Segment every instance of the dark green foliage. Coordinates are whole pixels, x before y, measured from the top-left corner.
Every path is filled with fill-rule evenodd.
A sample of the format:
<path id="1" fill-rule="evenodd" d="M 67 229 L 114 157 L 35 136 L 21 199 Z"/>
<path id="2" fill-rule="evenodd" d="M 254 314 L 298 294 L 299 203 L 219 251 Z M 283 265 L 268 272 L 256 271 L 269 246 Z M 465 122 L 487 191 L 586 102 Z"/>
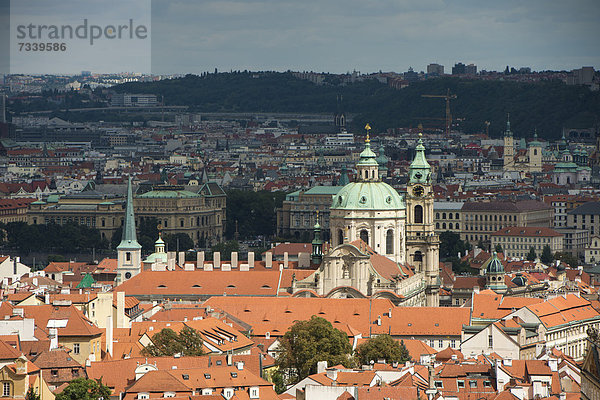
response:
<path id="1" fill-rule="evenodd" d="M 361 365 L 367 365 L 372 361 L 376 362 L 381 359 L 383 359 L 389 364 L 396 362 L 401 363 L 410 360 L 410 355 L 403 342 L 401 344 L 388 335 L 380 335 L 370 339 L 358 346 L 356 350 L 356 355 Z"/>
<path id="2" fill-rule="evenodd" d="M 257 192 L 251 191 L 231 190 L 227 192 L 227 221 L 226 232 L 227 238 L 233 239 L 235 233 L 237 220 L 239 239 L 255 239 L 258 235 L 273 236 L 276 230 L 276 216 L 275 209 L 281 206 L 285 198 L 286 194 L 282 192 L 275 192 L 261 191 Z"/>
<path id="3" fill-rule="evenodd" d="M 279 347 L 280 352 L 277 357 L 277 365 L 287 377 L 287 384 L 294 384 L 317 371 L 317 361 L 327 361 L 329 366 L 340 364 L 349 367 L 353 365 L 353 360 L 350 355 L 352 348 L 345 333 L 333 327 L 330 322 L 320 317 L 312 316 L 310 320 L 296 322 L 281 339 Z"/>
<path id="4" fill-rule="evenodd" d="M 202 338 L 198 331 L 185 325 L 179 334 L 169 328 L 163 329 L 152 337 L 152 344 L 147 346 L 142 350 L 142 354 L 155 357 L 162 356 L 171 356 L 178 354 L 189 356 L 203 355 L 202 344 Z"/>
<path id="5" fill-rule="evenodd" d="M 21 253 L 25 255 L 32 251 L 54 251 L 58 253 L 67 253 L 83 251 L 88 251 L 93 248 L 98 249 L 104 249 L 108 248 L 108 241 L 101 239 L 100 233 L 97 229 L 73 223 L 68 223 L 64 225 L 51 224 L 45 225 L 29 225 L 23 222 L 12 222 L 7 224 L 0 224 L 0 229 L 4 229 L 7 234 L 7 243 L 8 247 L 16 249 Z"/>
<path id="6" fill-rule="evenodd" d="M 568 252 L 556 252 L 554 256 L 554 260 L 559 260 L 569 265 L 570 268 L 577 268 L 579 264 L 579 260 Z"/>
<path id="7" fill-rule="evenodd" d="M 345 111 L 356 114 L 352 125 L 360 129 L 369 121 L 375 131 L 404 126 L 431 125 L 431 118 L 445 118 L 444 99 L 422 98 L 420 94 L 445 94 L 448 89 L 458 97 L 451 104 L 451 111 L 455 121 L 462 118 L 461 127 L 466 133 L 485 132 L 485 121 L 490 121 L 489 131 L 492 136 L 499 137 L 505 129 L 506 115 L 510 111 L 512 128 L 516 136 L 532 136 L 535 127 L 543 138 L 559 138 L 563 126 L 584 127 L 592 126 L 600 117 L 600 92 L 594 92 L 582 86 L 568 86 L 559 81 L 531 83 L 500 81 L 467 80 L 450 77 L 417 82 L 402 90 L 395 90 L 373 79 L 343 86 L 331 85 L 316 85 L 293 77 L 291 73 L 268 73 L 234 72 L 202 76 L 188 75 L 184 78 L 145 83 L 132 82 L 114 87 L 117 91 L 136 93 L 140 92 L 164 95 L 167 105 L 190 105 L 194 110 L 231 112 L 240 111 L 269 112 L 311 112 L 326 113 L 336 111 L 336 95 L 343 94 Z M 444 126 L 441 120 L 436 127 Z"/>
<path id="8" fill-rule="evenodd" d="M 35 389 L 31 386 L 30 386 L 26 394 L 25 399 L 26 400 L 41 400 L 40 396 Z"/>
<path id="9" fill-rule="evenodd" d="M 458 256 L 458 253 L 461 253 L 461 257 L 465 255 L 468 250 L 468 244 L 461 240 L 459 234 L 447 231 L 440 234 L 440 248 L 439 253 L 442 260 Z"/>
<path id="10" fill-rule="evenodd" d="M 107 386 L 103 385 L 101 381 L 99 383 L 95 380 L 83 378 L 77 378 L 69 383 L 69 385 L 60 393 L 56 396 L 56 400 L 96 400 L 103 399 L 105 400 L 109 398 L 111 394 L 111 390 Z"/>
<path id="11" fill-rule="evenodd" d="M 138 237 L 138 243 L 142 246 L 142 252 L 154 252 L 155 242 L 158 238 L 158 220 L 155 218 L 142 218 L 139 223 L 137 227 Z"/>
<path id="12" fill-rule="evenodd" d="M 168 234 L 164 235 L 163 239 L 165 242 L 167 251 L 185 251 L 194 248 L 194 243 L 192 239 L 188 235 L 184 233 L 178 233 L 174 234 Z"/>
<path id="13" fill-rule="evenodd" d="M 543 264 L 548 265 L 552 262 L 554 258 L 552 254 L 551 249 L 548 245 L 545 245 L 542 252 L 540 259 L 540 260 Z"/>
<path id="14" fill-rule="evenodd" d="M 499 244 L 498 243 L 495 247 L 495 252 L 499 254 L 502 253 L 503 253 L 503 249 L 501 245 Z"/>
<path id="15" fill-rule="evenodd" d="M 529 252 L 527 256 L 527 260 L 530 261 L 534 261 L 537 257 L 535 250 L 536 249 L 532 246 L 531 245 Z"/>
<path id="16" fill-rule="evenodd" d="M 231 240 L 226 242 L 220 243 L 216 245 L 211 248 L 212 252 L 220 252 L 221 256 L 221 260 L 231 260 L 231 252 L 239 252 L 239 244 L 236 240 Z"/>
<path id="17" fill-rule="evenodd" d="M 287 390 L 287 388 L 283 375 L 280 370 L 277 370 L 272 373 L 270 377 L 270 381 L 274 384 L 276 393 L 280 394 Z"/>

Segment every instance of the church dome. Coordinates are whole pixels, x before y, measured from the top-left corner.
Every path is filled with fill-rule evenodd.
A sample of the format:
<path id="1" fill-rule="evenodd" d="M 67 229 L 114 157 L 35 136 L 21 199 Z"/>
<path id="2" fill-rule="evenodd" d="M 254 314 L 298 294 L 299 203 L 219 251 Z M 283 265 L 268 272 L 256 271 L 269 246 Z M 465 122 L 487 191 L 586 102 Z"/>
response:
<path id="1" fill-rule="evenodd" d="M 383 182 L 377 181 L 375 182 L 352 182 L 343 187 L 334 197 L 332 202 L 331 209 L 364 210 L 383 210 L 404 209 L 405 205 L 404 200 L 393 187 Z"/>
<path id="2" fill-rule="evenodd" d="M 494 252 L 493 255 L 487 263 L 487 266 L 484 266 L 488 275 L 489 273 L 493 274 L 504 273 L 504 268 L 501 262 L 498 258 L 496 252 Z"/>

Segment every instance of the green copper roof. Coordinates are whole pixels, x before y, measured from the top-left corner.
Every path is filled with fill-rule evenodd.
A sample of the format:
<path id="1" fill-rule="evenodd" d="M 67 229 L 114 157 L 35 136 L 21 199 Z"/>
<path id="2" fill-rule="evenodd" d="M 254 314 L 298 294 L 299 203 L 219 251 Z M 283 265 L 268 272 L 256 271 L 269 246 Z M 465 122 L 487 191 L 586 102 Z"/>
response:
<path id="1" fill-rule="evenodd" d="M 404 200 L 393 187 L 383 182 L 353 182 L 343 187 L 333 199 L 331 209 L 366 210 L 378 210 L 401 209 L 405 208 Z"/>
<path id="2" fill-rule="evenodd" d="M 171 190 L 167 189 L 160 189 L 158 190 L 152 190 L 143 194 L 137 197 L 142 198 L 189 198 L 200 197 L 200 195 L 196 193 L 186 190 L 180 189 L 182 190 L 176 189 Z"/>
<path id="3" fill-rule="evenodd" d="M 118 245 L 117 249 L 127 249 L 136 250 L 141 249 L 141 245 L 137 241 L 136 232 L 134 211 L 133 206 L 133 199 L 132 190 L 131 177 L 129 177 L 128 182 L 126 209 L 125 219 L 123 227 L 123 234 L 121 243 Z"/>
<path id="4" fill-rule="evenodd" d="M 342 186 L 342 187 L 346 185 L 350 182 L 345 165 L 343 165 L 341 170 L 341 174 L 338 182 L 338 186 Z"/>
<path id="5" fill-rule="evenodd" d="M 384 144 L 381 144 L 379 150 L 379 155 L 376 159 L 379 165 L 379 169 L 382 170 L 387 170 L 387 165 L 389 160 L 387 156 L 385 154 L 385 149 L 383 145 Z"/>
<path id="6" fill-rule="evenodd" d="M 410 183 L 421 183 L 425 184 L 429 183 L 431 168 L 425 157 L 425 148 L 421 138 L 419 138 L 418 143 L 416 147 L 416 153 L 414 158 L 409 168 L 409 179 Z"/>
<path id="7" fill-rule="evenodd" d="M 537 130 L 534 134 L 534 140 L 529 143 L 529 146 L 532 147 L 542 147 L 542 143 L 538 141 L 538 139 Z"/>
<path id="8" fill-rule="evenodd" d="M 360 159 L 357 165 L 364 166 L 377 166 L 378 164 L 376 160 L 376 154 L 371 150 L 370 145 L 370 140 L 367 136 L 367 138 L 365 141 L 365 148 L 360 154 Z"/>
<path id="9" fill-rule="evenodd" d="M 507 116 L 506 129 L 504 135 L 504 136 L 508 136 L 512 137 L 513 135 L 511 131 L 510 124 L 509 113 Z"/>
<path id="10" fill-rule="evenodd" d="M 343 186 L 314 186 L 305 192 L 305 194 L 314 195 L 333 195 L 337 194 L 342 187 Z"/>
<path id="11" fill-rule="evenodd" d="M 87 273 L 76 287 L 77 288 L 88 288 L 92 287 L 93 284 L 96 283 L 91 274 Z"/>
<path id="12" fill-rule="evenodd" d="M 487 273 L 490 274 L 502 274 L 505 272 L 503 266 L 501 262 L 498 258 L 496 252 L 493 252 L 493 254 L 491 258 L 486 261 L 482 267 L 485 268 Z"/>

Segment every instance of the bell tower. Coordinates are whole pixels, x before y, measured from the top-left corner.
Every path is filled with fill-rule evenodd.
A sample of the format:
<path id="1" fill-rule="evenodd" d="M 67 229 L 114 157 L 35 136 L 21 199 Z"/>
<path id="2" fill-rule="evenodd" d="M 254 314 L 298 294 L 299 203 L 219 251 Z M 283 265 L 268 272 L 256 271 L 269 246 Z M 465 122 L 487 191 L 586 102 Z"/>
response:
<path id="1" fill-rule="evenodd" d="M 410 264 L 414 266 L 416 271 L 424 273 L 426 289 L 426 306 L 437 307 L 439 303 L 439 238 L 435 232 L 433 204 L 434 206 L 434 197 L 431 179 L 431 167 L 425 158 L 425 149 L 420 133 L 415 156 L 409 168 L 409 178 L 407 186 L 406 203 L 407 212 L 406 233 L 407 258 Z"/>
<path id="2" fill-rule="evenodd" d="M 515 169 L 514 155 L 514 141 L 513 134 L 510 127 L 509 113 L 507 116 L 506 130 L 504 133 L 504 150 L 503 157 L 504 165 L 503 167 L 504 171 L 511 171 Z"/>

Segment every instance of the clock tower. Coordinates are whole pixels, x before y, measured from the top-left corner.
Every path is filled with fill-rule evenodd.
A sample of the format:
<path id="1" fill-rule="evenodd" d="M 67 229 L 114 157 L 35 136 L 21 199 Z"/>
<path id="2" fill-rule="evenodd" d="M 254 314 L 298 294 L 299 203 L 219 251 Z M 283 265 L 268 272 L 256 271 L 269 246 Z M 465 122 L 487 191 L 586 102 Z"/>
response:
<path id="1" fill-rule="evenodd" d="M 425 158 L 425 149 L 421 137 L 419 137 L 414 158 L 409 168 L 406 199 L 406 237 L 407 261 L 414 266 L 416 271 L 425 273 L 426 297 L 427 306 L 437 307 L 439 303 L 439 238 L 435 232 L 434 215 L 433 207 L 434 197 L 431 179 L 431 167 Z"/>

